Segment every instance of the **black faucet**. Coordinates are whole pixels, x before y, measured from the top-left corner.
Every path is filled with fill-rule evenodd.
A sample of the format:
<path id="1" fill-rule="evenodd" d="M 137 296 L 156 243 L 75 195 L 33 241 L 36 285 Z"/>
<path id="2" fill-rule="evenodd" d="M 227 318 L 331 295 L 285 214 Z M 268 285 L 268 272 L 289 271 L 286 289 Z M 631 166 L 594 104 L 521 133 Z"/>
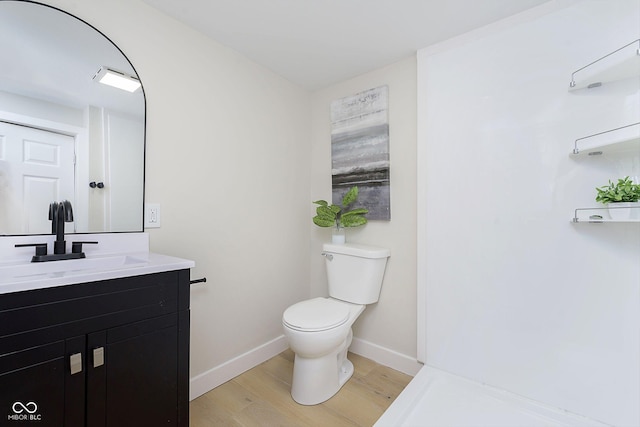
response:
<path id="1" fill-rule="evenodd" d="M 35 246 L 36 250 L 36 254 L 32 257 L 32 262 L 39 262 L 63 260 L 85 258 L 86 256 L 82 250 L 84 244 L 97 244 L 97 241 L 76 241 L 72 242 L 72 251 L 66 254 L 65 227 L 65 222 L 71 222 L 74 220 L 72 206 L 68 199 L 60 202 L 52 202 L 49 206 L 49 214 L 48 218 L 52 221 L 52 234 L 57 235 L 54 244 L 54 254 L 47 254 L 47 243 L 38 243 L 16 244 L 15 247 Z"/>
<path id="2" fill-rule="evenodd" d="M 56 234 L 56 239 L 54 243 L 54 254 L 65 254 L 66 250 L 66 242 L 64 236 L 65 226 L 65 222 L 73 222 L 73 211 L 71 203 L 67 200 L 59 202 L 52 202 L 49 206 L 49 218 L 52 222 L 52 234 Z"/>

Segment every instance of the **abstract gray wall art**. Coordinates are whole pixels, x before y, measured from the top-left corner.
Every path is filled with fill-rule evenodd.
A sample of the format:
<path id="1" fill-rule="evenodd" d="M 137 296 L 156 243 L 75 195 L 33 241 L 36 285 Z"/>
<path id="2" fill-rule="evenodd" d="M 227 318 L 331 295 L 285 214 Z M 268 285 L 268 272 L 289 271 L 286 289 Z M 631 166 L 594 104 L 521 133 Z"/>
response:
<path id="1" fill-rule="evenodd" d="M 359 190 L 357 205 L 369 209 L 368 220 L 390 220 L 389 142 L 388 107 L 388 86 L 382 86 L 331 102 L 332 187 L 332 202 L 339 205 L 343 196 L 350 187 L 357 185 Z"/>

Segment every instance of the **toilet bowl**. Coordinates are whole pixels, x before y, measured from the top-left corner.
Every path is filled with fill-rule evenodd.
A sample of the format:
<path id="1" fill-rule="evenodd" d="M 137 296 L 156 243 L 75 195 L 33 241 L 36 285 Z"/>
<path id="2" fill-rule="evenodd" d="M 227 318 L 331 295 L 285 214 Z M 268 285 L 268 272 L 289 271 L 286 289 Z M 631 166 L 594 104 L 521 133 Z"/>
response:
<path id="1" fill-rule="evenodd" d="M 324 244 L 322 253 L 326 262 L 329 298 L 318 297 L 297 303 L 284 310 L 282 321 L 284 334 L 295 354 L 291 395 L 296 402 L 305 405 L 312 405 L 324 402 L 336 394 L 352 375 L 354 370 L 353 365 L 347 358 L 347 353 L 353 337 L 352 326 L 367 305 L 378 301 L 387 260 L 391 253 L 388 249 L 359 245 L 336 245 Z"/>
<path id="2" fill-rule="evenodd" d="M 365 306 L 346 302 L 330 298 L 315 298 L 292 305 L 283 313 L 283 323 L 284 333 L 295 356 L 291 395 L 296 402 L 305 405 L 314 405 L 325 401 L 334 395 L 347 381 L 352 375 L 354 370 L 353 365 L 347 358 L 347 352 L 353 336 L 351 327 L 360 314 L 364 311 Z"/>

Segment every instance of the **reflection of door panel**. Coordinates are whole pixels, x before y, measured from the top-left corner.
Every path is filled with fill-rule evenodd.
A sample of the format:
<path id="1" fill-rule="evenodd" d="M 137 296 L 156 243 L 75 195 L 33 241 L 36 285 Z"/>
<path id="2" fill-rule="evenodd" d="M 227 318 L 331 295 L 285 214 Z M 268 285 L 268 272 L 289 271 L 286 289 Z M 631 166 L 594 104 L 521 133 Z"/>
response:
<path id="1" fill-rule="evenodd" d="M 3 186 L 0 190 L 0 233 L 13 234 L 36 233 L 50 233 L 51 226 L 47 216 L 49 202 L 69 199 L 73 205 L 74 195 L 74 141 L 73 137 L 23 126 L 15 125 L 0 121 L 0 182 Z"/>
<path id="2" fill-rule="evenodd" d="M 107 230 L 142 230 L 143 226 L 142 211 L 144 172 L 140 165 L 144 165 L 144 147 L 135 142 L 144 139 L 144 124 L 138 119 L 107 110 L 105 118 L 106 140 L 107 153 L 105 165 L 106 174 L 105 178 L 109 185 L 109 198 L 105 200 L 108 226 Z"/>

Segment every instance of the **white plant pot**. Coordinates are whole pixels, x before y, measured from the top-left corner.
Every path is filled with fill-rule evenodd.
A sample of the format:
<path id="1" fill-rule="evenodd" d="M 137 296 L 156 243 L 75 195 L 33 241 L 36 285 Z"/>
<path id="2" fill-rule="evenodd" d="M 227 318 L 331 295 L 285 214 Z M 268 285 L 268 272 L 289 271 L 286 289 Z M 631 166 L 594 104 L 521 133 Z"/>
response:
<path id="1" fill-rule="evenodd" d="M 621 221 L 628 220 L 632 218 L 637 213 L 638 209 L 631 209 L 631 207 L 636 207 L 640 204 L 636 202 L 619 202 L 617 203 L 609 203 L 608 206 L 609 207 L 608 211 L 610 216 L 612 220 L 616 220 Z"/>
<path id="2" fill-rule="evenodd" d="M 335 244 L 345 244 L 346 240 L 345 231 L 344 227 L 339 228 L 335 227 L 332 230 L 332 243 Z"/>

